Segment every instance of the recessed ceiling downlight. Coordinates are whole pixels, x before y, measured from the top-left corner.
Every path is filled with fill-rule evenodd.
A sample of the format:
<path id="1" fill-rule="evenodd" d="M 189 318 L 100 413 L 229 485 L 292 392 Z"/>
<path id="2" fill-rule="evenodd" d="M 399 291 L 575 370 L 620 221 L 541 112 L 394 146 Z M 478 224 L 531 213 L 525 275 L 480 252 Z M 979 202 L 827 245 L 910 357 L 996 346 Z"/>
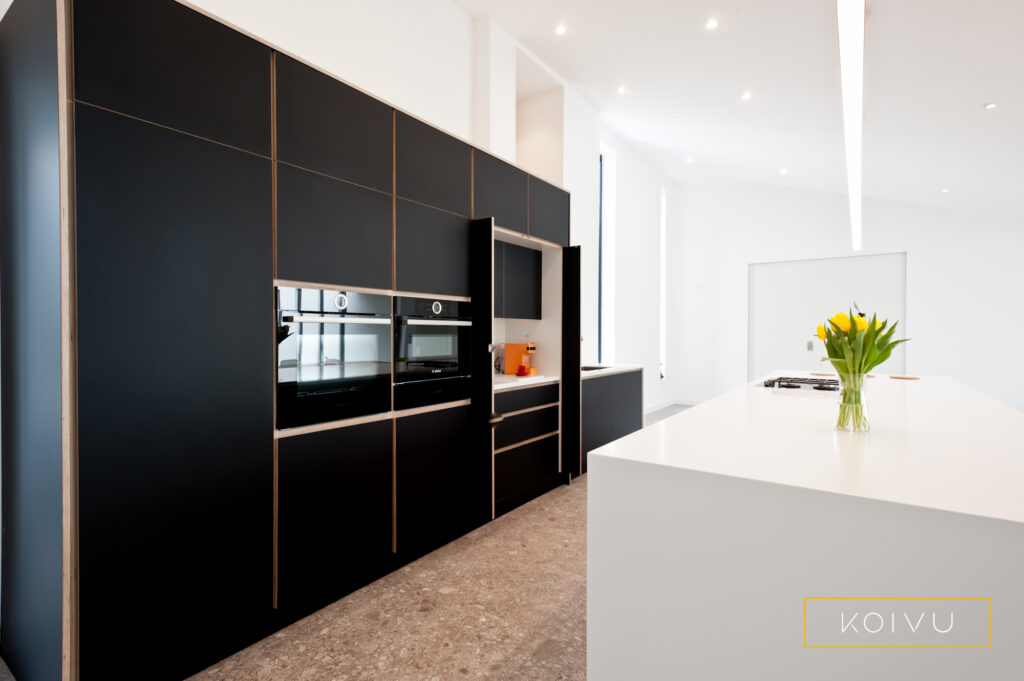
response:
<path id="1" fill-rule="evenodd" d="M 747 102 L 752 100 L 752 92 L 748 90 L 743 92 L 740 97 L 741 101 Z"/>
<path id="2" fill-rule="evenodd" d="M 787 175 L 789 171 L 788 170 L 787 168 L 780 168 L 778 172 L 779 172 L 779 175 L 783 176 Z"/>
<path id="3" fill-rule="evenodd" d="M 705 24 L 705 29 L 709 31 L 713 31 L 718 28 L 719 24 L 718 20 L 714 18 L 709 18 Z"/>
<path id="4" fill-rule="evenodd" d="M 691 164 L 694 163 L 694 158 L 691 156 L 687 156 L 685 159 L 685 163 L 687 164 Z"/>
<path id="5" fill-rule="evenodd" d="M 950 192 L 950 189 L 948 188 L 942 188 L 940 191 L 940 192 L 945 194 Z"/>
<path id="6" fill-rule="evenodd" d="M 620 85 L 617 89 L 616 91 L 618 95 L 624 95 L 626 92 L 626 88 L 624 85 Z"/>
<path id="7" fill-rule="evenodd" d="M 556 34 L 559 35 L 565 35 L 567 31 L 567 28 L 565 24 L 558 24 L 555 29 Z"/>
<path id="8" fill-rule="evenodd" d="M 986 110 L 993 110 L 997 108 L 998 108 L 998 104 L 990 102 L 991 103 L 987 103 L 982 107 Z"/>

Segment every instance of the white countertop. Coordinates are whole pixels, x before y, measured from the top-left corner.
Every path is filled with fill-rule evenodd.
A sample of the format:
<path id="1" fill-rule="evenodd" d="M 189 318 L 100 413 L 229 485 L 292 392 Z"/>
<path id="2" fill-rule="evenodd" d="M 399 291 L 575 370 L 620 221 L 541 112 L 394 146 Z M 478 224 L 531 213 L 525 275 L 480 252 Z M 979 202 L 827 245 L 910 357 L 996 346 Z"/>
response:
<path id="1" fill-rule="evenodd" d="M 544 376 L 540 375 L 532 376 L 521 376 L 502 374 L 496 374 L 493 378 L 493 391 L 496 392 L 529 386 L 556 383 L 560 380 L 558 376 Z"/>
<path id="2" fill-rule="evenodd" d="M 1024 413 L 949 379 L 935 376 L 909 382 L 879 375 L 867 381 L 866 391 L 871 429 L 869 434 L 834 432 L 839 393 L 764 388 L 762 380 L 740 387 L 594 451 L 588 455 L 615 458 L 988 517 L 1024 523 Z M 779 371 L 772 376 L 808 376 L 807 372 Z"/>
<path id="3" fill-rule="evenodd" d="M 640 370 L 644 369 L 642 365 L 625 364 L 609 365 L 588 364 L 583 366 L 601 366 L 602 368 L 594 370 L 581 370 L 581 379 L 586 379 L 613 374 Z"/>

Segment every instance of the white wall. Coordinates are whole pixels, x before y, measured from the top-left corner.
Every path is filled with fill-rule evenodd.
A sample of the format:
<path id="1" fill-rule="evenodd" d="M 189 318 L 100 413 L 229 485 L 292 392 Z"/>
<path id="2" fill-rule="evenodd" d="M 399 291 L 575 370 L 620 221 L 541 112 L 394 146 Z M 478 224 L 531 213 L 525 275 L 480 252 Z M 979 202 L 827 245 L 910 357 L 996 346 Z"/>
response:
<path id="1" fill-rule="evenodd" d="M 913 374 L 950 376 L 1019 408 L 1024 408 L 1024 374 L 1005 339 L 1024 337 L 1024 318 L 1014 313 L 1016 299 L 1024 288 L 1024 270 L 1017 262 L 1024 251 L 1024 220 L 867 199 L 864 214 L 864 253 L 907 252 L 907 324 L 912 340 L 906 347 L 906 371 Z M 747 380 L 747 270 L 749 263 L 851 255 L 846 198 L 842 195 L 735 183 L 708 183 L 684 185 L 678 189 L 678 237 L 671 249 L 680 280 L 673 318 L 683 365 L 677 397 L 691 403 L 710 398 Z"/>
<path id="2" fill-rule="evenodd" d="M 518 99 L 516 103 L 516 157 L 519 165 L 531 173 L 554 184 L 561 186 L 563 179 L 563 162 L 564 88 L 559 86 L 524 98 Z"/>
<path id="3" fill-rule="evenodd" d="M 670 333 L 666 380 L 659 380 L 659 320 L 660 278 L 659 265 L 661 206 L 661 187 L 665 187 L 669 194 L 669 233 L 673 232 L 674 183 L 615 135 L 602 127 L 601 143 L 613 151 L 615 156 L 615 290 L 604 294 L 612 295 L 615 307 L 614 340 L 614 362 L 620 364 L 639 364 L 644 366 L 644 390 L 645 408 L 649 412 L 672 403 L 677 395 L 675 372 L 682 365 L 674 356 L 676 347 L 674 335 Z M 673 290 L 673 281 L 670 277 L 669 291 Z M 668 307 L 670 311 L 676 307 L 670 303 Z"/>
<path id="4" fill-rule="evenodd" d="M 384 2 L 377 0 L 190 0 L 187 4 L 302 59 L 366 91 L 467 141 L 473 135 L 474 83 L 474 31 L 471 17 L 448 0 L 404 0 Z M 514 76 L 511 99 L 514 106 Z M 514 141 L 514 113 L 511 132 Z"/>
<path id="5" fill-rule="evenodd" d="M 511 162 L 516 162 L 517 107 L 516 96 L 517 46 L 515 41 L 493 22 L 485 18 L 474 19 L 474 57 L 473 62 L 474 84 L 472 142 L 478 146 Z"/>

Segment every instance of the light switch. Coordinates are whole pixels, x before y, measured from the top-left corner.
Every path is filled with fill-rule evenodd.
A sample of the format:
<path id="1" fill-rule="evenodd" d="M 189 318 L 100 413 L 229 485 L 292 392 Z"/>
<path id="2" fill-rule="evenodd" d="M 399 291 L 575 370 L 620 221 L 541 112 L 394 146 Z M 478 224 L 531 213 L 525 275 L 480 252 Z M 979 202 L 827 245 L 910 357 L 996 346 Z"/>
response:
<path id="1" fill-rule="evenodd" d="M 807 351 L 812 352 L 813 350 L 813 341 L 808 339 L 807 344 Z"/>

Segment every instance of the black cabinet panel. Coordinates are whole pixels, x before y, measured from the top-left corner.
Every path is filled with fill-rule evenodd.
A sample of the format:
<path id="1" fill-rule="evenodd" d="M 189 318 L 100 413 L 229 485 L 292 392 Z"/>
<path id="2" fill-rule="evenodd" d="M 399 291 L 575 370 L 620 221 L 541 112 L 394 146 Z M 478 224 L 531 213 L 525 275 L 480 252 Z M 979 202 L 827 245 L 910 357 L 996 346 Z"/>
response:
<path id="1" fill-rule="evenodd" d="M 542 253 L 536 250 L 511 244 L 505 244 L 504 290 L 505 294 L 504 317 L 522 319 L 542 319 Z"/>
<path id="2" fill-rule="evenodd" d="M 402 200 L 397 201 L 396 238 L 396 289 L 409 292 L 470 296 L 470 242 L 469 235 L 470 219 Z"/>
<path id="3" fill-rule="evenodd" d="M 643 428 L 642 385 L 642 371 L 632 371 L 608 376 L 610 387 L 611 417 L 611 425 L 610 442 L 617 439 Z"/>
<path id="4" fill-rule="evenodd" d="M 271 164 L 269 160 L 80 104 L 76 109 L 80 587 L 81 678 L 103 678 L 120 669 L 144 668 L 151 678 L 181 679 L 272 632 L 273 421 L 272 416 L 273 316 L 271 206 Z"/>
<path id="5" fill-rule="evenodd" d="M 554 432 L 559 429 L 559 409 L 556 405 L 546 409 L 542 409 L 508 417 L 498 424 L 495 430 L 494 447 L 498 449 L 536 437 Z"/>
<path id="6" fill-rule="evenodd" d="M 587 460 L 589 452 L 611 441 L 611 405 L 610 382 L 599 377 L 582 380 L 582 472 L 587 473 Z"/>
<path id="7" fill-rule="evenodd" d="M 75 95 L 77 99 L 267 156 L 270 152 L 270 49 L 230 28 L 172 0 L 74 0 L 74 53 Z"/>
<path id="8" fill-rule="evenodd" d="M 537 406 L 555 403 L 559 401 L 559 386 L 556 382 L 537 387 L 503 391 L 494 393 L 495 409 L 498 413 L 506 413 Z"/>
<path id="9" fill-rule="evenodd" d="M 277 80 L 277 152 L 279 160 L 390 193 L 392 189 L 393 142 L 393 111 L 389 106 L 279 52 L 276 56 Z"/>
<path id="10" fill-rule="evenodd" d="M 499 227 L 527 233 L 527 173 L 505 162 L 478 150 L 473 151 L 474 186 L 474 217 L 494 217 L 494 224 Z"/>
<path id="11" fill-rule="evenodd" d="M 554 242 L 562 246 L 569 246 L 569 214 L 570 202 L 568 193 L 531 175 L 529 181 L 529 235 Z"/>
<path id="12" fill-rule="evenodd" d="M 505 318 L 505 243 L 500 241 L 494 241 L 493 293 L 494 301 L 493 316 L 497 318 Z"/>
<path id="13" fill-rule="evenodd" d="M 558 460 L 559 437 L 555 435 L 495 455 L 495 514 L 501 515 L 554 488 L 559 485 Z"/>
<path id="14" fill-rule="evenodd" d="M 387 573 L 394 565 L 392 544 L 392 420 L 387 420 L 317 433 L 281 439 L 278 445 L 278 607 L 292 616 L 301 616 L 330 603 Z"/>
<path id="15" fill-rule="evenodd" d="M 465 406 L 400 418 L 396 421 L 397 547 L 401 560 L 406 561 L 427 553 L 488 521 L 491 514 L 491 452 L 487 442 L 473 435 L 486 432 L 474 426 L 471 407 Z"/>
<path id="16" fill-rule="evenodd" d="M 468 216 L 471 210 L 471 149 L 469 145 L 403 113 L 396 113 L 396 194 L 401 197 Z"/>
<path id="17" fill-rule="evenodd" d="M 283 164 L 278 165 L 278 227 L 277 276 L 283 279 L 349 286 L 360 286 L 391 289 L 392 198 L 388 195 Z"/>

